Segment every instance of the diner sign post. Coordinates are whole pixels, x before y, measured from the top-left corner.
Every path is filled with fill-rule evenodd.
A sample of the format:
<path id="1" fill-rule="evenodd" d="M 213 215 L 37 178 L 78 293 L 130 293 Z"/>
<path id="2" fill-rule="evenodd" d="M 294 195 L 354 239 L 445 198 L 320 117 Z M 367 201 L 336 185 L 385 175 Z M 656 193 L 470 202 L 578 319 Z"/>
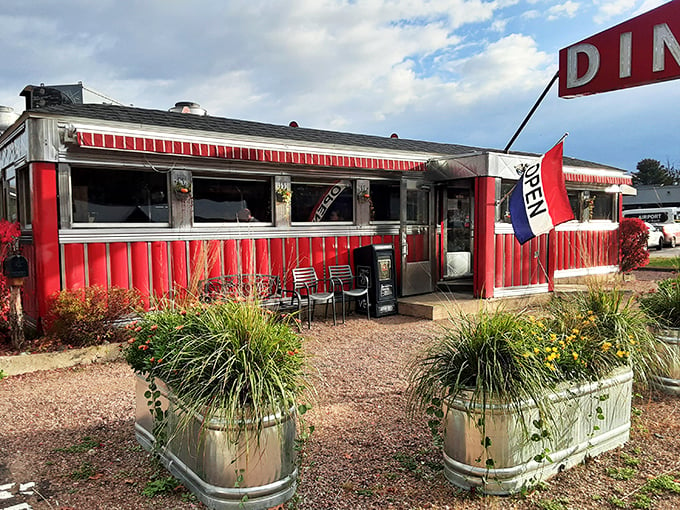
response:
<path id="1" fill-rule="evenodd" d="M 680 78 L 680 0 L 674 0 L 650 11 L 560 50 L 559 55 L 559 97 L 568 98 L 633 87 Z"/>

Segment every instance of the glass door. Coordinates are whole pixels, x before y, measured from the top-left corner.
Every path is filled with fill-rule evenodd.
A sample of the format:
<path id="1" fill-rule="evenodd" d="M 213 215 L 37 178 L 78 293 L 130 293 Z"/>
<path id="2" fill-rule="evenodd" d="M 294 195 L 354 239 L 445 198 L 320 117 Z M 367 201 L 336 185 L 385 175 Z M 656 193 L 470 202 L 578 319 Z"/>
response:
<path id="1" fill-rule="evenodd" d="M 470 277 L 472 273 L 473 220 L 473 205 L 471 184 L 467 182 L 451 184 L 446 188 L 445 213 L 446 251 L 445 262 L 446 266 L 444 273 L 446 278 Z"/>
<path id="2" fill-rule="evenodd" d="M 401 194 L 401 217 L 400 236 L 401 258 L 401 281 L 402 295 L 405 296 L 432 292 L 434 288 L 433 272 L 433 245 L 431 219 L 433 215 L 433 207 L 430 186 L 421 181 L 409 180 L 403 180 Z"/>

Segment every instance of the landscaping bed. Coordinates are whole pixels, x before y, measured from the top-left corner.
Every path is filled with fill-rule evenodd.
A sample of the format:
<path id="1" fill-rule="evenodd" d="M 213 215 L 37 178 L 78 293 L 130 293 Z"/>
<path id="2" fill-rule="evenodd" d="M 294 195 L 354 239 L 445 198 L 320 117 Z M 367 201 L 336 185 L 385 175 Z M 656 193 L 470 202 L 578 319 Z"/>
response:
<path id="1" fill-rule="evenodd" d="M 444 478 L 441 450 L 433 445 L 425 418 L 408 418 L 405 397 L 407 363 L 438 333 L 442 323 L 397 316 L 370 320 L 354 315 L 338 327 L 316 321 L 310 331 L 304 331 L 313 366 L 316 391 L 312 410 L 305 416 L 307 424 L 316 427 L 301 451 L 301 479 L 297 497 L 288 504 L 289 508 L 317 510 L 352 509 L 525 509 L 642 508 L 669 509 L 680 508 L 680 494 L 672 492 L 680 475 L 680 403 L 676 397 L 634 390 L 631 438 L 626 445 L 557 475 L 540 489 L 509 497 L 481 496 L 458 490 Z M 171 478 L 134 440 L 135 375 L 123 361 L 23 374 L 0 381 L 0 486 L 17 485 L 5 490 L 14 497 L 2 501 L 0 508 L 26 502 L 34 509 L 177 509 L 204 508 Z M 668 276 L 638 271 L 636 281 L 626 283 L 632 290 L 644 292 L 654 287 L 654 280 Z M 20 494 L 18 484 L 37 484 Z"/>

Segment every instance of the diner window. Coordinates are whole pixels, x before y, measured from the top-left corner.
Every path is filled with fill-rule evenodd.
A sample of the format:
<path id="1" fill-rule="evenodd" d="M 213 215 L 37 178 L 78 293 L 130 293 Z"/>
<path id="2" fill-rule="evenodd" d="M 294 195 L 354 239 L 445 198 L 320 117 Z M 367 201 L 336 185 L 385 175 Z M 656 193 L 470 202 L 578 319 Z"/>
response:
<path id="1" fill-rule="evenodd" d="M 373 181 L 370 183 L 371 213 L 371 221 L 399 221 L 400 217 L 400 181 Z"/>
<path id="2" fill-rule="evenodd" d="M 569 201 L 574 217 L 577 221 L 581 221 L 582 216 L 581 203 L 581 194 L 579 191 L 571 190 L 567 190 L 567 193 Z"/>
<path id="3" fill-rule="evenodd" d="M 15 222 L 19 221 L 18 212 L 17 189 L 17 176 L 14 168 L 7 168 L 5 172 L 4 195 L 5 208 L 3 212 L 6 219 L 10 222 Z"/>
<path id="4" fill-rule="evenodd" d="M 169 218 L 166 174 L 148 171 L 98 169 L 71 167 L 72 205 L 73 223 L 169 223 Z"/>
<path id="5" fill-rule="evenodd" d="M 429 194 L 426 190 L 420 189 L 408 189 L 406 193 L 407 209 L 407 213 L 406 222 L 409 224 L 423 225 L 428 223 L 429 219 L 428 209 L 429 205 Z"/>
<path id="6" fill-rule="evenodd" d="M 269 179 L 240 179 L 193 177 L 194 223 L 204 222 L 219 223 L 265 222 L 272 223 L 272 200 L 271 183 Z"/>
<path id="7" fill-rule="evenodd" d="M 594 192 L 586 192 L 586 197 L 585 201 L 588 211 L 589 219 L 594 220 L 613 220 L 613 195 L 605 192 Z"/>
<path id="8" fill-rule="evenodd" d="M 338 180 L 331 182 L 312 182 L 292 181 L 291 186 L 292 193 L 291 202 L 291 222 L 330 222 L 337 221 L 354 222 L 353 189 L 351 181 L 347 180 Z"/>
<path id="9" fill-rule="evenodd" d="M 510 209 L 509 211 L 510 194 L 518 181 L 504 179 L 501 180 L 500 191 L 496 187 L 498 195 L 496 197 L 497 202 L 496 213 L 496 221 L 510 223 Z"/>

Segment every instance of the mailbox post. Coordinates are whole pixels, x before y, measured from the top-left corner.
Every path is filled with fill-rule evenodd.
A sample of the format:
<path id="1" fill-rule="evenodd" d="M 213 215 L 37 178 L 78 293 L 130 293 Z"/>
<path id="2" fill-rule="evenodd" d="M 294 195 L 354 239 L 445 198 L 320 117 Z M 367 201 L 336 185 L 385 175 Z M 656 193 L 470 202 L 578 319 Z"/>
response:
<path id="1" fill-rule="evenodd" d="M 25 340 L 24 331 L 24 324 L 21 297 L 21 289 L 23 286 L 25 278 L 29 276 L 28 267 L 28 262 L 26 258 L 19 254 L 11 254 L 3 261 L 3 272 L 8 281 L 10 288 L 9 311 L 9 326 L 12 346 L 17 349 L 21 348 Z"/>

